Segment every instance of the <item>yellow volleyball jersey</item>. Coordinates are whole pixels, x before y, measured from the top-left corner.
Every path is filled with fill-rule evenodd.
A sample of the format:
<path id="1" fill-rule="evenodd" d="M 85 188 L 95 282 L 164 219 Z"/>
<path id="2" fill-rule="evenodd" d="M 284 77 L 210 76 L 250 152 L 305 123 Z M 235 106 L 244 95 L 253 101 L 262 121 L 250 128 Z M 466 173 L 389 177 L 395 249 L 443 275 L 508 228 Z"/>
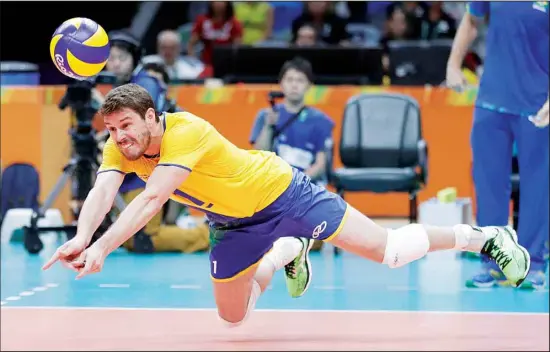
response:
<path id="1" fill-rule="evenodd" d="M 166 113 L 162 117 L 165 130 L 161 141 L 160 156 L 154 158 L 142 157 L 135 161 L 128 161 L 110 138 L 104 147 L 102 164 L 98 172 L 117 171 L 124 173 L 136 172 L 137 176 L 146 181 L 157 165 L 167 165 L 184 168 L 191 171 L 189 177 L 180 185 L 171 198 L 176 201 L 212 213 L 234 218 L 248 217 L 270 205 L 286 190 L 292 179 L 292 167 L 272 152 L 240 149 L 225 138 L 208 122 L 188 112 Z"/>

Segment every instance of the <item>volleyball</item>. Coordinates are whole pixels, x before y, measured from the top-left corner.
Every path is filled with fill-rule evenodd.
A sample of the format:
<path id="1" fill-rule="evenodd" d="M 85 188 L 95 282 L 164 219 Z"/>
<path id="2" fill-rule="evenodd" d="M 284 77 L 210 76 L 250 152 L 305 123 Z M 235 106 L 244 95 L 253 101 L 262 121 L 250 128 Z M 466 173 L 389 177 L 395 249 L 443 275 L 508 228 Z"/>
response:
<path id="1" fill-rule="evenodd" d="M 86 18 L 73 18 L 66 21 L 57 28 L 52 37 L 50 44 L 50 52 L 52 60 L 59 71 L 65 75 L 72 78 L 82 80 L 97 75 L 105 66 L 108 58 L 110 49 L 108 36 L 104 29 L 94 21 Z"/>

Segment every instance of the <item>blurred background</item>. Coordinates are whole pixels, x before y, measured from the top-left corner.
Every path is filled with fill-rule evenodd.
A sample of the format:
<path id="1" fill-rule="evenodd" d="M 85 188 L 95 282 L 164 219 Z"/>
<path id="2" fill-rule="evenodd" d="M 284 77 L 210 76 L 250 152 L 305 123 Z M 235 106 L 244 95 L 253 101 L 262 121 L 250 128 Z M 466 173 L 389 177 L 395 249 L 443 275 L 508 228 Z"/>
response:
<path id="1" fill-rule="evenodd" d="M 139 2 L 111 3 L 114 13 L 101 6 L 89 6 L 87 2 L 64 5 L 45 18 L 38 11 L 29 13 L 28 21 L 33 24 L 33 45 L 23 45 L 18 37 L 7 35 L 10 28 L 17 28 L 17 19 L 7 14 L 25 11 L 24 5 L 12 2 L 3 5 L 3 61 L 25 61 L 39 65 L 41 84 L 67 83 L 50 63 L 49 51 L 44 49 L 56 27 L 66 19 L 84 15 L 98 22 L 109 32 L 116 30 L 128 30 L 139 42 L 144 61 L 162 59 L 169 67 L 169 77 L 172 82 L 218 77 L 229 83 L 276 83 L 278 71 L 284 59 L 301 54 L 313 62 L 317 84 L 362 84 L 377 85 L 390 83 L 400 85 L 438 85 L 444 80 L 444 65 L 447 58 L 448 42 L 452 40 L 465 9 L 465 2 L 412 2 L 370 1 L 300 2 L 296 1 L 274 2 Z M 466 67 L 474 73 L 479 70 L 483 55 L 483 34 L 466 62 Z M 218 15 L 222 21 L 210 28 L 209 22 Z M 262 65 L 252 65 L 251 56 L 262 60 Z M 389 48 L 392 41 L 401 42 L 396 48 Z"/>
<path id="2" fill-rule="evenodd" d="M 478 37 L 466 57 L 462 68 L 469 85 L 460 93 L 445 88 L 446 66 L 455 33 L 466 10 L 466 2 L 399 2 L 395 1 L 273 2 L 97 2 L 75 1 L 59 3 L 2 2 L 2 45 L 1 157 L 2 169 L 2 264 L 3 278 L 34 270 L 59 242 L 74 234 L 74 225 L 82 201 L 89 190 L 106 134 L 95 113 L 106 92 L 116 85 L 135 80 L 144 72 L 158 81 L 157 106 L 159 110 L 191 112 L 211 122 L 225 136 L 239 147 L 268 149 L 287 156 L 290 163 L 305 170 L 314 165 L 299 158 L 308 145 L 291 145 L 283 133 L 275 143 L 260 147 L 255 139 L 254 127 L 267 112 L 287 103 L 289 93 L 281 83 L 281 67 L 293 59 L 293 70 L 308 77 L 307 88 L 294 99 L 323 116 L 326 127 L 318 151 L 325 155 L 318 182 L 343 195 L 353 206 L 387 227 L 397 227 L 413 221 L 434 225 L 475 224 L 476 207 L 469 139 L 478 80 L 483 71 L 485 26 L 480 28 Z M 396 273 L 362 262 L 319 242 L 313 255 L 319 288 L 318 304 L 332 308 L 326 297 L 348 299 L 349 308 L 356 308 L 351 298 L 363 285 L 379 293 L 381 301 L 369 300 L 368 309 L 399 309 L 405 306 L 383 300 L 408 301 L 414 309 L 484 310 L 486 304 L 498 310 L 510 303 L 510 310 L 548 312 L 548 292 L 545 288 L 517 297 L 510 288 L 498 287 L 487 294 L 468 283 L 480 267 L 479 257 L 442 253 Z M 207 278 L 208 230 L 203 216 L 195 211 L 169 201 L 163 212 L 111 259 L 123 265 L 138 265 L 150 281 L 164 283 L 168 274 L 203 285 Z M 49 44 L 52 34 L 63 21 L 73 17 L 89 17 L 105 28 L 111 39 L 111 55 L 104 71 L 92 82 L 76 82 L 58 72 L 50 59 Z M 30 280 L 50 282 L 73 274 L 61 272 L 32 274 L 33 279 L 21 279 L 2 286 L 2 301 L 17 294 Z M 519 191 L 517 165 L 511 178 L 514 187 L 510 201 L 510 223 L 517 227 Z M 46 203 L 48 209 L 34 225 L 51 228 L 40 235 L 25 232 L 34 211 Z M 139 193 L 144 185 L 127 181 L 116 204 L 123 206 Z M 317 131 L 316 120 L 298 116 L 299 131 Z M 124 280 L 111 268 L 102 274 L 113 282 Z M 25 199 L 26 204 L 4 204 L 8 190 L 14 199 Z M 80 304 L 79 299 L 67 292 L 61 304 Z M 115 208 L 95 237 L 100 236 L 119 210 Z M 163 301 L 168 306 L 184 304 L 175 295 Z M 20 169 L 6 180 L 7 167 L 24 164 Z M 29 34 L 22 34 L 21 13 Z M 106 306 L 119 304 L 105 297 Z M 195 279 L 194 268 L 205 277 Z M 175 270 L 179 266 L 190 269 L 184 273 Z M 356 170 L 357 179 L 350 179 L 349 173 Z M 265 305 L 276 305 L 274 298 Z"/>

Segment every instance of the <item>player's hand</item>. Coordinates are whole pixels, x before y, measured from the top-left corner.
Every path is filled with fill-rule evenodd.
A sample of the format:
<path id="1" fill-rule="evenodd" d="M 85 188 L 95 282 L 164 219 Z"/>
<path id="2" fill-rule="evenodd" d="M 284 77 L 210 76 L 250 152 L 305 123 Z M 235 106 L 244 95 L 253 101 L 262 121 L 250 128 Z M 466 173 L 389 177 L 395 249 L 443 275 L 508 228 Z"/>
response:
<path id="1" fill-rule="evenodd" d="M 76 261 L 81 267 L 78 272 L 79 272 L 75 279 L 80 279 L 85 276 L 93 273 L 97 273 L 101 271 L 103 267 L 105 259 L 108 253 L 103 247 L 96 242 L 82 253 Z"/>
<path id="2" fill-rule="evenodd" d="M 45 263 L 42 269 L 45 270 L 49 269 L 55 262 L 59 260 L 63 266 L 76 271 L 80 270 L 79 263 L 75 261 L 83 252 L 86 248 L 89 242 L 84 238 L 77 235 L 72 239 L 68 241 L 59 247 L 49 261 Z"/>
<path id="3" fill-rule="evenodd" d="M 275 126 L 277 123 L 279 116 L 279 114 L 271 109 L 267 111 L 265 122 L 267 126 Z"/>
<path id="4" fill-rule="evenodd" d="M 446 73 L 446 83 L 447 87 L 454 90 L 458 92 L 463 92 L 467 86 L 467 82 L 462 71 L 460 67 L 452 66 L 448 66 Z"/>
<path id="5" fill-rule="evenodd" d="M 543 128 L 549 125 L 549 103 L 547 99 L 547 101 L 539 111 L 534 117 L 529 117 L 529 119 L 536 127 Z"/>

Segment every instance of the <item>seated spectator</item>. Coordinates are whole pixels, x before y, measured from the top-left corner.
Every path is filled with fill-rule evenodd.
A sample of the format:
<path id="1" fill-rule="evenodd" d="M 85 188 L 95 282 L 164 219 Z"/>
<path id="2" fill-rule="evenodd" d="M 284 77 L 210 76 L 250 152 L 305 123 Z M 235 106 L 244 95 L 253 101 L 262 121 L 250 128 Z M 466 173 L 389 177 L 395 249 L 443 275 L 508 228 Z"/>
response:
<path id="1" fill-rule="evenodd" d="M 308 47 L 315 46 L 319 44 L 317 32 L 313 26 L 309 24 L 306 24 L 298 29 L 297 35 L 294 44 L 299 47 Z"/>
<path id="2" fill-rule="evenodd" d="M 442 6 L 444 5 L 440 2 L 433 2 L 426 13 L 424 15 L 421 21 L 420 39 L 428 40 L 433 39 L 453 39 L 456 32 L 456 22 L 451 16 L 444 12 Z"/>
<path id="3" fill-rule="evenodd" d="M 403 1 L 399 2 L 396 2 L 388 6 L 387 11 L 388 16 L 393 13 L 396 8 L 401 8 L 405 15 L 409 32 L 408 34 L 411 39 L 419 39 L 421 34 L 421 26 L 422 20 L 428 11 L 429 7 L 425 2 L 419 1 Z"/>
<path id="4" fill-rule="evenodd" d="M 274 9 L 269 3 L 264 1 L 252 2 L 239 2 L 235 3 L 235 18 L 241 23 L 243 30 L 242 43 L 248 45 L 253 45 L 266 40 L 270 38 L 273 30 L 274 13 Z"/>
<path id="5" fill-rule="evenodd" d="M 191 253 L 209 250 L 209 229 L 206 222 L 199 222 L 195 227 L 185 228 L 181 228 L 176 225 L 163 224 L 163 218 L 166 208 L 151 219 L 140 234 L 136 234 L 137 238 L 131 238 L 123 244 L 123 247 L 130 251 L 135 251 L 139 245 L 138 243 L 148 239 L 151 247 L 154 252 L 172 252 Z M 143 191 L 144 186 L 137 182 L 133 185 L 125 180 L 126 188 L 121 190 L 124 201 L 128 204 Z M 142 181 L 134 174 L 132 174 L 135 179 Z"/>
<path id="6" fill-rule="evenodd" d="M 292 21 L 303 13 L 303 3 L 298 1 L 269 1 L 274 10 L 274 17 L 272 35 L 271 39 L 275 40 L 284 41 L 288 45 L 292 38 L 291 27 L 292 29 Z"/>
<path id="7" fill-rule="evenodd" d="M 240 44 L 242 37 L 242 25 L 234 18 L 234 9 L 232 3 L 227 1 L 214 1 L 208 3 L 208 10 L 206 15 L 198 16 L 194 24 L 192 34 L 187 47 L 189 56 L 195 56 L 194 47 L 197 42 L 201 41 L 204 46 L 201 59 L 207 65 L 212 65 L 213 46 L 223 44 Z"/>
<path id="8" fill-rule="evenodd" d="M 202 78 L 207 74 L 207 70 L 204 64 L 196 58 L 181 55 L 182 44 L 180 36 L 177 31 L 169 30 L 164 30 L 159 33 L 157 37 L 157 55 L 151 55 L 147 56 L 143 59 L 143 63 L 158 62 L 165 64 L 169 79 L 170 80 L 178 80 Z"/>
<path id="9" fill-rule="evenodd" d="M 388 73 L 390 69 L 389 54 L 389 48 L 388 43 L 393 40 L 403 40 L 410 39 L 410 33 L 408 29 L 408 24 L 405 13 L 400 7 L 393 7 L 393 11 L 389 14 L 386 23 L 385 22 L 384 34 L 380 41 L 380 45 L 381 45 L 384 51 L 382 59 L 382 64 L 385 72 Z"/>
<path id="10" fill-rule="evenodd" d="M 319 36 L 319 40 L 325 44 L 334 45 L 343 45 L 348 44 L 351 37 L 346 29 L 347 21 L 337 16 L 332 10 L 328 1 L 316 1 L 312 2 L 307 2 L 303 13 L 292 22 L 292 35 L 293 33 L 292 43 L 296 42 L 298 30 L 306 24 L 310 25 L 315 29 Z"/>

